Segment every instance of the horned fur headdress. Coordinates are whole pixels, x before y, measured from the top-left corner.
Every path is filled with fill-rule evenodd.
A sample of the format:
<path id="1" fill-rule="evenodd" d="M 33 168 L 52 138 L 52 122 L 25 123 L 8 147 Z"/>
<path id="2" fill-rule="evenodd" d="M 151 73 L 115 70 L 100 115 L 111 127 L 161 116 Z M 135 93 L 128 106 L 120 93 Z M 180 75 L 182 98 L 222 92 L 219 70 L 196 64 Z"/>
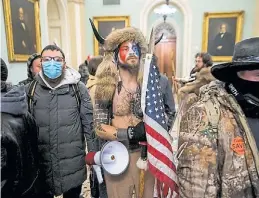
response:
<path id="1" fill-rule="evenodd" d="M 92 20 L 89 19 L 95 36 L 98 41 L 104 48 L 105 53 L 104 58 L 102 62 L 98 67 L 96 72 L 97 84 L 95 96 L 95 99 L 99 100 L 103 100 L 105 97 L 105 100 L 112 100 L 113 94 L 116 88 L 117 83 L 119 78 L 118 76 L 117 67 L 115 61 L 115 57 L 114 56 L 118 50 L 119 46 L 124 42 L 128 41 L 132 41 L 136 43 L 139 47 L 141 56 L 140 55 L 140 70 L 138 76 L 139 83 L 141 83 L 143 73 L 141 72 L 141 68 L 143 68 L 144 58 L 148 50 L 148 45 L 144 36 L 140 30 L 136 28 L 132 27 L 126 27 L 122 29 L 119 29 L 112 31 L 105 40 L 98 32 Z M 162 38 L 163 34 L 155 43 L 156 45 Z"/>

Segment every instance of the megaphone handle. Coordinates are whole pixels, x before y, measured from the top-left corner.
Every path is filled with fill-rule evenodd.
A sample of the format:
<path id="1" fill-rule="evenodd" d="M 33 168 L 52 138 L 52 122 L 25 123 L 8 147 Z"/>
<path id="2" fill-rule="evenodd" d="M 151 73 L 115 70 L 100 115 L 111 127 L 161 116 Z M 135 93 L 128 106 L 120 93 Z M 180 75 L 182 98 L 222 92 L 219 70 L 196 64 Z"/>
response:
<path id="1" fill-rule="evenodd" d="M 146 160 L 147 158 L 147 145 L 141 145 L 141 159 Z"/>
<path id="2" fill-rule="evenodd" d="M 98 182 L 99 182 L 99 184 L 103 183 L 103 179 L 102 175 L 101 168 L 99 165 L 93 165 L 93 168 L 96 174 Z"/>

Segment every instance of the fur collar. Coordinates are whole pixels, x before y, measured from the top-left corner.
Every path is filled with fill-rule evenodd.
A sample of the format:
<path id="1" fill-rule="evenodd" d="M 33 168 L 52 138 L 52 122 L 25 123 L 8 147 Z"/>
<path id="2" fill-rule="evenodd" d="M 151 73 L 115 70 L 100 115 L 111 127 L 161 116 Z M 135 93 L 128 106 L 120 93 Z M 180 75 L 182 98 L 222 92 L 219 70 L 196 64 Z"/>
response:
<path id="1" fill-rule="evenodd" d="M 147 53 L 147 47 L 148 49 L 147 43 L 144 36 L 140 30 L 136 28 L 132 27 L 125 27 L 127 28 L 119 29 L 115 30 L 110 33 L 107 37 L 104 44 L 105 48 L 105 50 L 109 52 L 113 52 L 120 44 L 126 41 L 134 41 L 139 45 L 141 52 L 143 58 L 145 53 Z"/>
<path id="2" fill-rule="evenodd" d="M 185 86 L 179 89 L 179 94 L 181 98 L 185 98 L 183 97 L 187 94 L 195 93 L 198 96 L 200 92 L 200 88 L 205 85 L 210 83 L 212 81 L 217 80 L 212 76 L 211 71 L 211 67 L 205 67 L 207 68 L 203 68 L 198 72 L 196 73 L 196 77 L 195 81 L 188 83 L 185 84 Z"/>

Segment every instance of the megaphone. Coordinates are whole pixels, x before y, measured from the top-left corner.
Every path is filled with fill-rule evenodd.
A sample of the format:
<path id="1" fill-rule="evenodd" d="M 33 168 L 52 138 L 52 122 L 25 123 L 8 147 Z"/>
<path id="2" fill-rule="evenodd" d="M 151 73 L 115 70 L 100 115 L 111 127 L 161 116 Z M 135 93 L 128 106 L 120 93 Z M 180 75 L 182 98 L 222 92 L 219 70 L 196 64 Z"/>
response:
<path id="1" fill-rule="evenodd" d="M 94 152 L 88 152 L 85 159 L 86 159 L 86 164 L 91 165 L 98 165 L 102 167 L 106 173 L 107 173 L 114 176 L 119 175 L 126 171 L 127 168 L 129 164 L 129 154 L 127 149 L 121 142 L 115 141 L 111 141 L 106 143 L 105 143 L 101 150 L 102 151 Z"/>

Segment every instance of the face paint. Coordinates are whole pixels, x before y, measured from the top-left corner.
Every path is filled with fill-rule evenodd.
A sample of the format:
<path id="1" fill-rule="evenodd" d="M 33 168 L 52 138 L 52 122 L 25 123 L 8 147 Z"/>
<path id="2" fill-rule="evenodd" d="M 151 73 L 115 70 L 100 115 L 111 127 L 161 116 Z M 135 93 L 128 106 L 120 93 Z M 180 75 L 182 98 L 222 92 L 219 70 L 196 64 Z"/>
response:
<path id="1" fill-rule="evenodd" d="M 119 49 L 119 53 L 118 58 L 119 56 L 119 62 L 123 64 L 136 64 L 139 60 L 140 56 L 139 49 L 137 44 L 133 42 L 123 42 Z"/>

